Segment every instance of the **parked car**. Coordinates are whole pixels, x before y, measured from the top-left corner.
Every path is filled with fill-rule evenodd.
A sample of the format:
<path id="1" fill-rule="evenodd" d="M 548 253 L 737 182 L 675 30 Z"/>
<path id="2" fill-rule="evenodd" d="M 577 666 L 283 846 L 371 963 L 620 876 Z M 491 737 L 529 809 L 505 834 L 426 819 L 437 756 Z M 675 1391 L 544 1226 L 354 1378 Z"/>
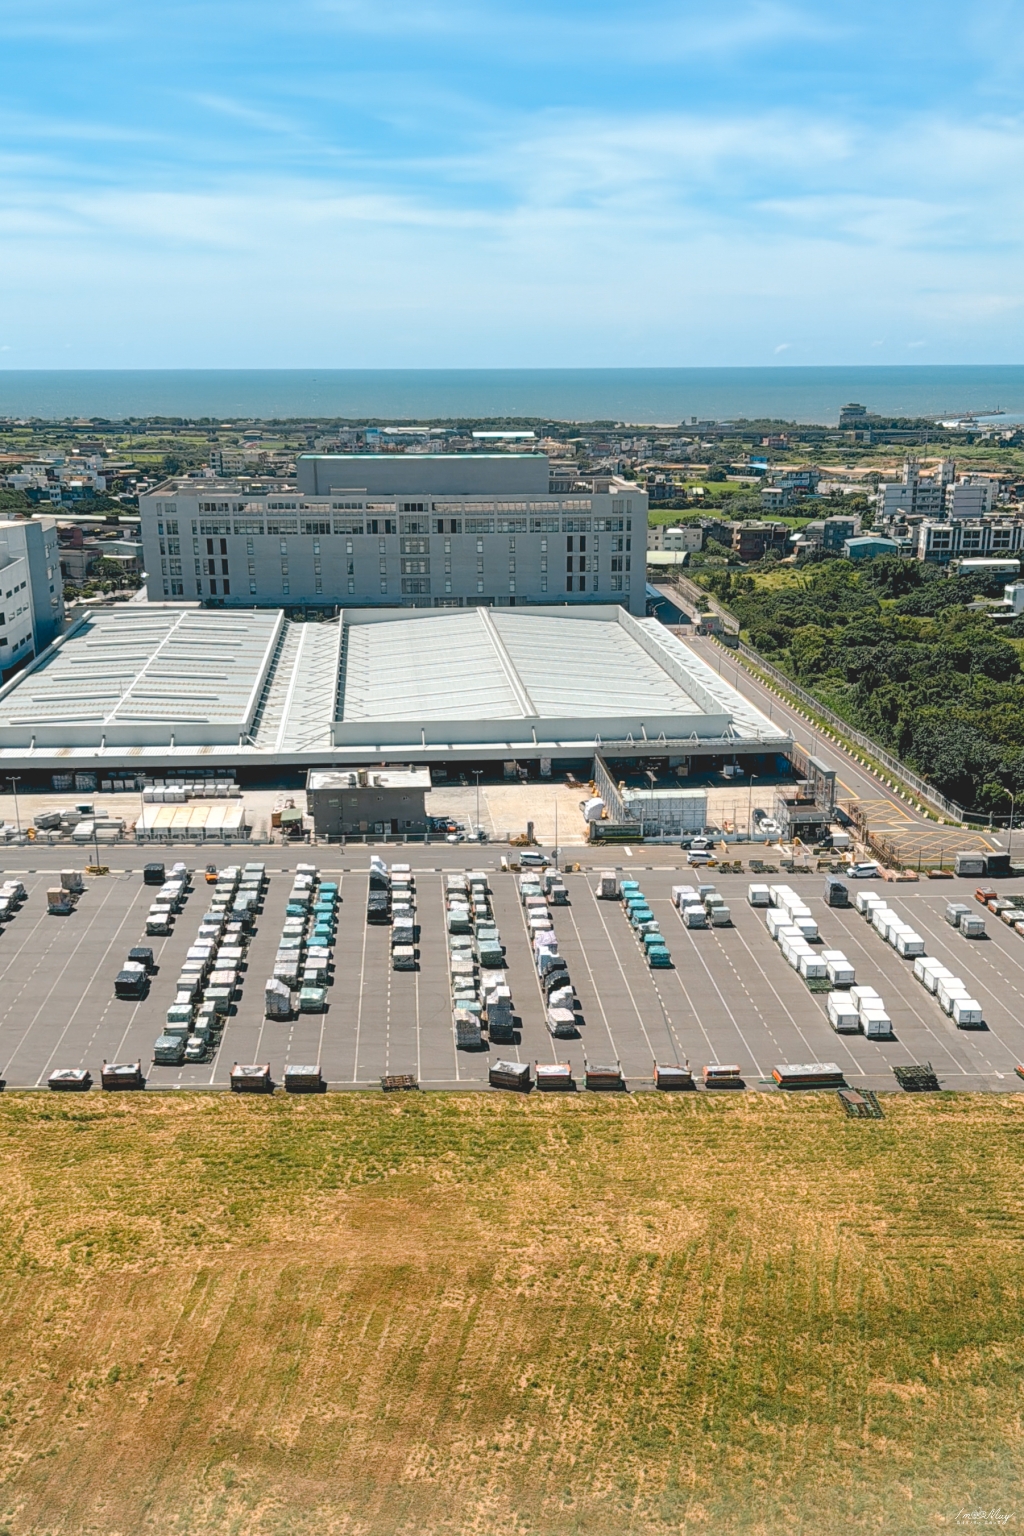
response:
<path id="1" fill-rule="evenodd" d="M 550 858 L 547 854 L 537 850 L 526 850 L 519 855 L 519 861 L 522 866 L 545 866 L 552 862 Z"/>

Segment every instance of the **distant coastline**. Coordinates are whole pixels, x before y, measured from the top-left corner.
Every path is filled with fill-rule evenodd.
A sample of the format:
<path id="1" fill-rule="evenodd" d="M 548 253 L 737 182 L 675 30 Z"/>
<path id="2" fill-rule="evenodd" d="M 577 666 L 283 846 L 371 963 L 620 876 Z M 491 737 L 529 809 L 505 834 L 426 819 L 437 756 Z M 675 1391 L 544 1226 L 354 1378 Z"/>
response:
<path id="1" fill-rule="evenodd" d="M 117 420 L 158 415 L 225 420 L 327 418 L 444 420 L 464 418 L 509 417 L 577 421 L 609 420 L 626 424 L 676 424 L 694 419 L 768 418 L 835 424 L 842 404 L 856 400 L 875 413 L 906 416 L 953 415 L 1000 410 L 1008 422 L 1024 419 L 1024 365 L 868 367 L 404 370 L 0 370 L 0 416 L 64 420 L 78 417 Z"/>

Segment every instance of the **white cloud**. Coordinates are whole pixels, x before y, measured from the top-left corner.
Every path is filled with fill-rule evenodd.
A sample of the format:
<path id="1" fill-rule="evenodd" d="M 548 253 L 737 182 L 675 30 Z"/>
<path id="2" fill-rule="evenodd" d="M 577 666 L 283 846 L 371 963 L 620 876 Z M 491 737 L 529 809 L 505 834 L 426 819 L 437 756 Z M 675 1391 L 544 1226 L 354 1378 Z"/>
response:
<path id="1" fill-rule="evenodd" d="M 802 361 L 873 360 L 883 335 L 892 356 L 925 342 L 934 356 L 1014 359 L 1024 338 L 1019 276 L 1024 235 L 1014 175 L 1024 133 L 1015 122 L 962 125 L 951 119 L 866 128 L 811 113 L 723 114 L 715 120 L 682 113 L 535 113 L 499 134 L 489 124 L 471 152 L 449 157 L 350 156 L 307 135 L 300 114 L 277 114 L 224 95 L 203 103 L 243 127 L 307 145 L 313 170 L 298 176 L 274 160 L 261 175 L 226 155 L 157 177 L 133 164 L 94 186 L 56 164 L 11 160 L 0 168 L 0 279 L 17 356 L 43 366 L 66 345 L 107 349 L 87 359 L 95 366 L 142 366 L 157 353 L 176 366 L 251 365 L 449 366 L 741 362 L 791 354 Z M 81 313 L 117 314 L 119 325 L 83 337 Z M 999 173 L 973 174 L 981 145 Z M 949 170 L 934 164 L 936 143 Z"/>

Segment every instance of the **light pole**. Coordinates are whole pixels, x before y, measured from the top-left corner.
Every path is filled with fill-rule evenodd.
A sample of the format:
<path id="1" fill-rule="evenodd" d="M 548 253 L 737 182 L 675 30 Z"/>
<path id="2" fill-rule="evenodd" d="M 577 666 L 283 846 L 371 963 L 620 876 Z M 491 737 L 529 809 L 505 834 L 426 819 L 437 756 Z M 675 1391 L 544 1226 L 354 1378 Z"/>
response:
<path id="1" fill-rule="evenodd" d="M 16 787 L 21 777 L 13 774 L 13 776 L 8 776 L 8 780 L 12 787 L 12 791 L 14 798 L 14 803 L 16 818 L 17 831 L 19 838 L 21 834 L 20 817 Z"/>
<path id="2" fill-rule="evenodd" d="M 748 830 L 748 840 L 752 837 L 752 791 L 755 780 L 755 776 L 751 774 L 748 790 L 748 820 L 747 824 Z"/>
<path id="3" fill-rule="evenodd" d="M 1008 832 L 1007 849 L 1008 858 L 1012 847 L 1012 836 L 1015 806 L 1015 794 L 1008 792 L 1011 803 L 1011 808 Z"/>
<path id="4" fill-rule="evenodd" d="M 480 782 L 482 770 L 472 770 L 476 783 L 476 821 L 475 832 L 480 826 Z"/>

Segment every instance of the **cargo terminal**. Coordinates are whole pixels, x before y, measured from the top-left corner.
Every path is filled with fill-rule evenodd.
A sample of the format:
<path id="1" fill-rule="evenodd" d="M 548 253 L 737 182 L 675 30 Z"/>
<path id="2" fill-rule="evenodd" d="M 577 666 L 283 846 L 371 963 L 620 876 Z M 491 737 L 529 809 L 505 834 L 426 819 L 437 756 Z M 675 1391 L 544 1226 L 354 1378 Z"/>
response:
<path id="1" fill-rule="evenodd" d="M 574 773 L 596 778 L 611 813 L 622 766 L 655 764 L 683 790 L 688 776 L 716 769 L 731 772 L 785 771 L 793 740 L 657 620 L 635 618 L 618 604 L 446 611 L 353 609 L 322 622 L 290 620 L 283 610 L 213 610 L 170 603 L 89 611 L 42 655 L 0 689 L 0 774 L 16 773 L 41 788 L 70 773 L 139 780 L 175 773 L 228 774 L 243 786 L 287 782 L 303 786 L 311 770 L 326 773 L 503 765 L 528 778 Z M 686 823 L 679 792 L 668 796 Z"/>

